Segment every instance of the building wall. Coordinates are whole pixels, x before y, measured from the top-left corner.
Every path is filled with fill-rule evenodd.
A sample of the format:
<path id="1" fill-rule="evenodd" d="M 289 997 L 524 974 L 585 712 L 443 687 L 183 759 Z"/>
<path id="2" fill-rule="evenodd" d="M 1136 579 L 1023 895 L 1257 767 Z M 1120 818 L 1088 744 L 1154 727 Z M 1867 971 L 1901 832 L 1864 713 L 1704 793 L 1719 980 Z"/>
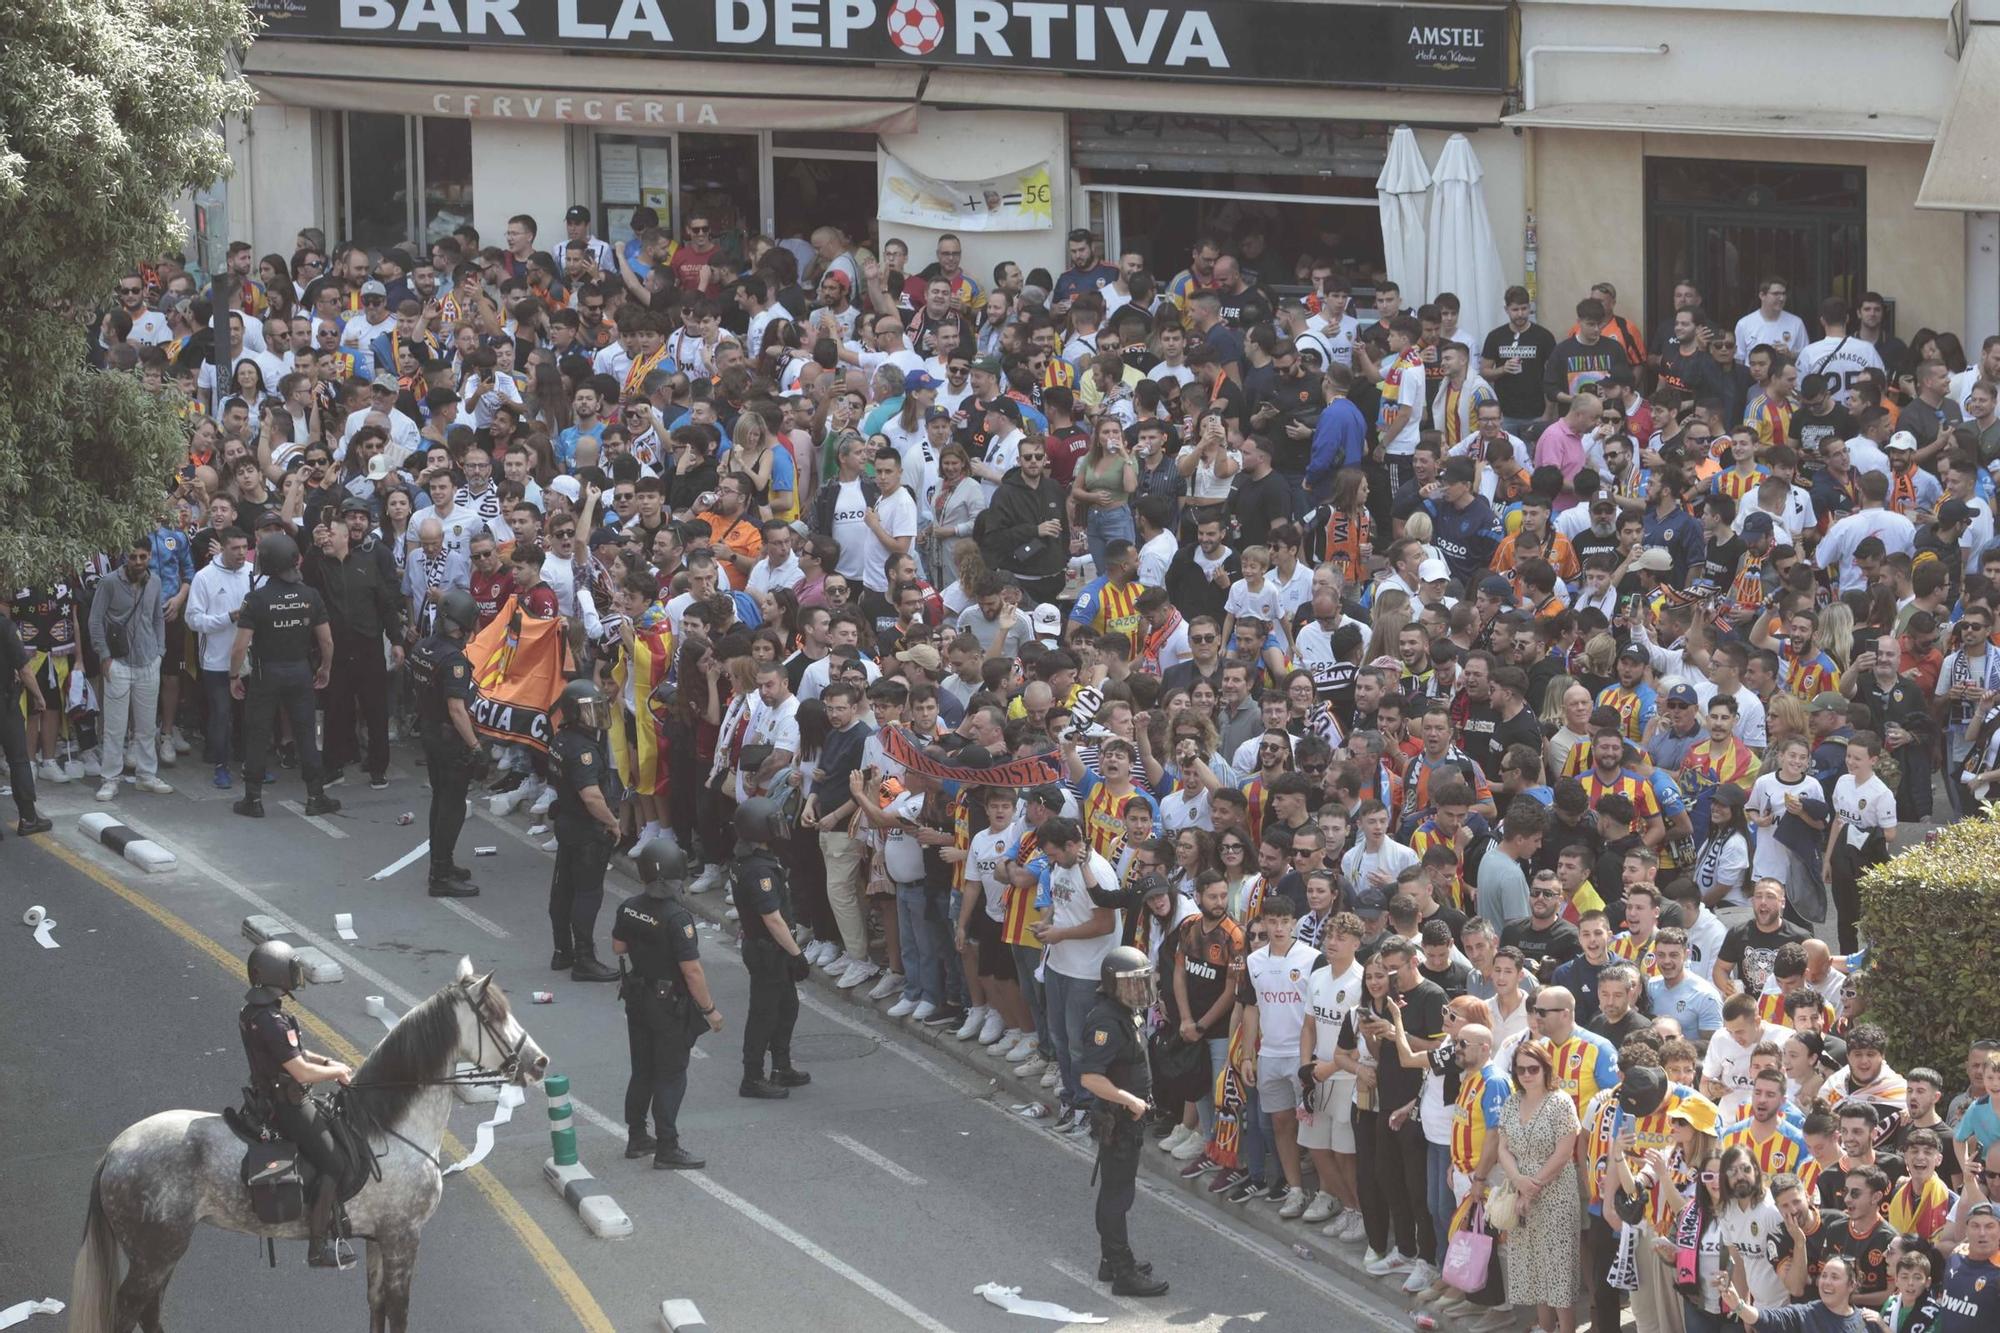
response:
<path id="1" fill-rule="evenodd" d="M 247 211 L 232 220 L 235 236 L 251 238 L 259 255 L 276 252 L 289 258 L 299 229 L 327 224 L 335 201 L 323 199 L 316 147 L 316 113 L 309 109 L 259 102 L 250 115 L 246 140 L 248 166 L 232 183 L 232 211 L 247 207 Z M 329 239 L 339 227 L 329 227 Z"/>
<path id="2" fill-rule="evenodd" d="M 909 134 L 880 136 L 880 148 L 893 153 L 917 171 L 944 179 L 982 179 L 1047 159 L 1050 165 L 1054 226 L 1039 232 L 962 233 L 964 269 L 984 285 L 989 284 L 994 265 L 1005 258 L 1017 261 L 1025 271 L 1042 265 L 1057 273 L 1065 266 L 1064 242 L 1071 210 L 1066 119 L 1062 112 L 952 111 L 922 108 L 917 130 Z M 880 235 L 884 241 L 897 236 L 911 247 L 910 271 L 914 273 L 933 261 L 939 230 L 882 220 Z"/>
<path id="3" fill-rule="evenodd" d="M 520 212 L 536 218 L 544 247 L 563 237 L 562 218 L 571 201 L 568 127 L 558 123 L 544 124 L 479 119 L 471 120 L 471 151 L 474 192 L 474 221 L 484 244 L 503 245 L 507 218 Z"/>
<path id="4" fill-rule="evenodd" d="M 1595 280 L 1610 279 L 1621 293 L 1644 293 L 1644 159 L 1648 156 L 1859 165 L 1866 169 L 1867 285 L 1897 302 L 1897 328 L 1959 327 L 1965 319 L 1965 225 L 1960 214 L 1916 210 L 1912 206 L 1928 157 L 1927 146 L 1617 132 L 1538 130 L 1534 154 L 1540 249 L 1540 307 L 1545 324 L 1562 319 Z M 1660 312 L 1647 312 L 1649 329 Z M 1733 318 L 1747 311 L 1717 312 Z"/>

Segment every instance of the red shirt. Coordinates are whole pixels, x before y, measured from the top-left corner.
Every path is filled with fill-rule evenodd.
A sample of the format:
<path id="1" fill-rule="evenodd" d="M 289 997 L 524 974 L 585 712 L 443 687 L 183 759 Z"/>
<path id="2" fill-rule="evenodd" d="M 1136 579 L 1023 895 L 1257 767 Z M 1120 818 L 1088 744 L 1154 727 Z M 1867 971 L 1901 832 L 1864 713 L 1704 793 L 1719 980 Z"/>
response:
<path id="1" fill-rule="evenodd" d="M 1062 431 L 1050 434 L 1045 441 L 1050 463 L 1050 473 L 1061 487 L 1066 489 L 1071 486 L 1078 461 L 1087 452 L 1089 441 L 1087 433 L 1080 428 L 1073 426 Z"/>
<path id="2" fill-rule="evenodd" d="M 682 244 L 669 261 L 677 283 L 682 291 L 693 292 L 700 290 L 700 272 L 703 267 L 715 265 L 720 256 L 719 247 L 711 247 L 705 250 L 698 250 L 687 244 Z"/>
<path id="3" fill-rule="evenodd" d="M 556 618 L 560 613 L 559 601 L 554 589 L 544 582 L 525 592 L 517 594 L 522 608 L 527 614 L 543 618 Z"/>
<path id="4" fill-rule="evenodd" d="M 500 608 L 516 592 L 511 569 L 503 565 L 498 571 L 490 575 L 474 571 L 471 578 L 470 590 L 479 610 L 479 627 L 484 628 L 496 617 Z"/>

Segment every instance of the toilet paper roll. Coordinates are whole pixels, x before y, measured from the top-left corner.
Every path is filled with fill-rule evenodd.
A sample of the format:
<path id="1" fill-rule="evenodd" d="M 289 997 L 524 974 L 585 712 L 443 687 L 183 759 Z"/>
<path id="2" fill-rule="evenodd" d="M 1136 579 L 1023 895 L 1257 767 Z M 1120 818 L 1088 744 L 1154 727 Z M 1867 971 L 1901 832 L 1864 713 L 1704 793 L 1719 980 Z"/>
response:
<path id="1" fill-rule="evenodd" d="M 47 916 L 46 910 L 40 905 L 33 905 L 28 908 L 22 918 L 24 924 L 31 928 L 38 927 Z"/>

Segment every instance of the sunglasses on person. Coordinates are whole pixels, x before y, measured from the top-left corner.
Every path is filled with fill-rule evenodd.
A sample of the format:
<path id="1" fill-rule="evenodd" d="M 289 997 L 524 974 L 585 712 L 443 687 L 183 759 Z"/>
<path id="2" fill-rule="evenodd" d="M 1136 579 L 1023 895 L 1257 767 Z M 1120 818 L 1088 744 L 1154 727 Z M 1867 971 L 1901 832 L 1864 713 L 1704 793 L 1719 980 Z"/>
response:
<path id="1" fill-rule="evenodd" d="M 1530 898 L 1538 898 L 1559 899 L 1561 895 L 1560 889 L 1541 887 L 1530 890 Z"/>
<path id="2" fill-rule="evenodd" d="M 1536 1016 L 1549 1017 L 1571 1012 L 1568 1008 L 1546 1007 L 1533 1006 L 1530 1011 Z"/>
<path id="3" fill-rule="evenodd" d="M 1703 1184 L 1712 1185 L 1717 1184 L 1720 1178 L 1718 1172 L 1711 1170 L 1705 1170 L 1700 1173 L 1699 1179 Z"/>
<path id="4" fill-rule="evenodd" d="M 1220 635 L 1212 633 L 1190 635 L 1188 640 L 1192 643 L 1207 643 L 1218 642 Z"/>
<path id="5" fill-rule="evenodd" d="M 705 235 L 709 233 L 710 229 L 707 225 L 689 225 L 687 229 L 690 235 Z"/>
<path id="6" fill-rule="evenodd" d="M 129 286 L 121 284 L 117 289 L 118 293 L 122 295 L 136 295 L 143 294 L 144 288 L 140 285 L 131 285 Z"/>

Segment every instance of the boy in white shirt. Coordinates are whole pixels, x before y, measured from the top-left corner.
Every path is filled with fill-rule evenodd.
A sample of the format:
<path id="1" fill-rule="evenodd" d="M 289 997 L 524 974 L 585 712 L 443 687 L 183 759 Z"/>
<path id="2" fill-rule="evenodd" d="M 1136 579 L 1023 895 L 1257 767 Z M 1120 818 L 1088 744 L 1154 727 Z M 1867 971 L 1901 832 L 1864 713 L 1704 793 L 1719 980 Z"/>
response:
<path id="1" fill-rule="evenodd" d="M 1393 894 L 1399 873 L 1408 867 L 1420 864 L 1420 858 L 1411 848 L 1388 837 L 1390 813 L 1381 801 L 1372 798 L 1362 801 L 1356 812 L 1355 822 L 1361 836 L 1342 859 L 1341 870 L 1357 892 L 1377 887 L 1386 895 Z"/>
<path id="2" fill-rule="evenodd" d="M 1287 1190 L 1278 1216 L 1288 1221 L 1302 1216 L 1307 1205 L 1302 1183 L 1298 1127 L 1300 1040 L 1307 1013 L 1306 990 L 1318 952 L 1293 940 L 1297 907 L 1283 894 L 1272 893 L 1265 896 L 1258 913 L 1271 941 L 1247 957 L 1239 995 L 1243 1046 L 1255 1052 L 1244 1061 L 1244 1074 L 1257 1090 L 1259 1109 L 1271 1117 L 1273 1135 Z"/>
<path id="3" fill-rule="evenodd" d="M 1838 916 L 1839 952 L 1850 955 L 1858 950 L 1859 878 L 1864 869 L 1886 860 L 1898 826 L 1895 794 L 1875 773 L 1875 762 L 1882 749 L 1881 737 L 1873 731 L 1856 731 L 1846 749 L 1846 773 L 1838 779 L 1832 795 L 1833 816 L 1823 863 L 1823 874 L 1831 889 Z"/>
<path id="4" fill-rule="evenodd" d="M 1363 997 L 1363 969 L 1355 957 L 1365 930 L 1358 916 L 1340 911 L 1329 919 L 1322 934 L 1322 950 L 1327 964 L 1311 973 L 1307 988 L 1307 1011 L 1300 1038 L 1301 1055 L 1311 1062 L 1314 1081 L 1311 1100 L 1298 1124 L 1298 1143 L 1311 1154 L 1321 1189 L 1302 1215 L 1305 1222 L 1320 1223 L 1332 1215 L 1336 1199 L 1345 1209 L 1330 1233 L 1337 1239 L 1351 1239 L 1361 1231 L 1352 1113 L 1356 1084 L 1355 1072 L 1335 1070 L 1334 1055 L 1343 1022 Z"/>
<path id="5" fill-rule="evenodd" d="M 1233 637 L 1236 619 L 1253 618 L 1267 625 L 1281 623 L 1283 615 L 1279 589 L 1266 576 L 1273 562 L 1269 548 L 1259 545 L 1245 547 L 1239 556 L 1243 577 L 1231 584 L 1226 598 L 1223 634 L 1225 644 Z"/>

